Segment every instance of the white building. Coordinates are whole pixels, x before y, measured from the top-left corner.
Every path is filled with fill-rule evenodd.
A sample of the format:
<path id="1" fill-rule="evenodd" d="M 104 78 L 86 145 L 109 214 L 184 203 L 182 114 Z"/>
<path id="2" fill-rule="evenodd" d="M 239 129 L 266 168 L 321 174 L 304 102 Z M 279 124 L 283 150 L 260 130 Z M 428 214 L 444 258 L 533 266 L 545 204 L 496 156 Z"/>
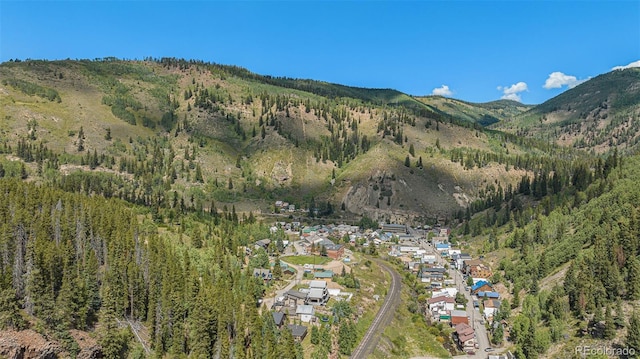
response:
<path id="1" fill-rule="evenodd" d="M 313 305 L 298 305 L 296 309 L 296 315 L 298 315 L 299 316 L 301 321 L 307 323 L 313 321 L 315 317 L 315 311 Z"/>

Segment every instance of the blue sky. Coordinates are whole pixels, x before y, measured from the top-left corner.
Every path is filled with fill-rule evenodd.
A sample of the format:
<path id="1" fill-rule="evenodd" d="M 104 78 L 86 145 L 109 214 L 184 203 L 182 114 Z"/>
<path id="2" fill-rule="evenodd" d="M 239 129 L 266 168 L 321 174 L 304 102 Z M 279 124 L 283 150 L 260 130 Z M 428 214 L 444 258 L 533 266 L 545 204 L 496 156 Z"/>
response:
<path id="1" fill-rule="evenodd" d="M 414 95 L 438 93 L 473 102 L 484 102 L 507 97 L 526 103 L 541 103 L 585 79 L 640 60 L 640 1 L 383 1 L 282 1 L 278 2 L 260 1 L 49 1 L 45 2 L 0 0 L 0 62 L 16 58 L 48 59 L 117 57 L 131 59 L 169 56 L 243 66 L 259 74 L 314 79 L 362 87 L 393 88 Z"/>

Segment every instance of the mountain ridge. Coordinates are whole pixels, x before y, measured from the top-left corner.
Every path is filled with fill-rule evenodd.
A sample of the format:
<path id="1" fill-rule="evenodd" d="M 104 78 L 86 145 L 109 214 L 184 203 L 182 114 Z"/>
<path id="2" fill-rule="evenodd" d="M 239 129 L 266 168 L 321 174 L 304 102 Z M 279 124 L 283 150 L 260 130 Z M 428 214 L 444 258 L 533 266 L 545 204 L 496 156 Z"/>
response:
<path id="1" fill-rule="evenodd" d="M 92 166 L 136 176 L 133 161 L 144 167 L 151 143 L 174 160 L 160 165 L 166 173 L 154 181 L 166 181 L 180 193 L 208 204 L 244 200 L 237 204 L 246 211 L 260 201 L 259 209 L 264 212 L 274 211 L 269 202 L 282 198 L 302 208 L 317 206 L 320 213 L 330 213 L 341 207 L 340 215 L 365 214 L 381 219 L 412 217 L 447 218 L 486 195 L 482 178 L 488 176 L 505 187 L 535 169 L 513 166 L 524 155 L 545 156 L 547 143 L 528 140 L 522 136 L 483 129 L 485 125 L 502 124 L 532 110 L 530 106 L 504 100 L 478 104 L 437 96 L 415 97 L 390 89 L 367 89 L 315 81 L 257 75 L 241 67 L 169 58 L 138 61 L 126 61 L 109 58 L 97 61 L 81 60 L 11 62 L 0 65 L 2 89 L 0 119 L 3 123 L 2 141 L 6 143 L 25 141 L 33 146 L 43 141 L 49 149 L 64 155 L 65 160 L 73 169 L 90 162 L 85 154 L 107 157 L 111 163 Z M 403 185 L 380 186 L 388 178 L 397 178 Z M 439 201 L 428 200 L 443 195 Z M 418 189 L 419 196 L 409 195 Z"/>

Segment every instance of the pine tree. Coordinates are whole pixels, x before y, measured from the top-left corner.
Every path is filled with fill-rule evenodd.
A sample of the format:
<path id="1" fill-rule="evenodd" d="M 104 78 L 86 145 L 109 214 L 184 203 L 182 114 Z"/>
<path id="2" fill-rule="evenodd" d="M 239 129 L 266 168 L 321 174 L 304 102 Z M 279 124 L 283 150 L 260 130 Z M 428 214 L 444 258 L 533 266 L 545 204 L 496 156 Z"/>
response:
<path id="1" fill-rule="evenodd" d="M 273 269 L 273 277 L 275 280 L 279 280 L 282 276 L 282 268 L 280 262 L 280 257 L 278 252 L 276 255 L 276 256 Z"/>
<path id="2" fill-rule="evenodd" d="M 200 183 L 204 183 L 203 175 L 202 174 L 202 170 L 199 164 L 196 165 L 195 180 Z"/>
<path id="3" fill-rule="evenodd" d="M 632 316 L 629 321 L 629 323 L 626 341 L 626 345 L 634 349 L 636 353 L 640 353 L 640 319 L 636 309 L 634 309 Z"/>
<path id="4" fill-rule="evenodd" d="M 21 315 L 20 315 L 18 298 L 16 296 L 15 290 L 12 288 L 7 288 L 0 291 L 0 330 L 10 328 L 16 330 L 24 329 L 25 323 Z"/>
<path id="5" fill-rule="evenodd" d="M 318 326 L 312 326 L 310 336 L 311 343 L 315 345 L 319 344 L 320 340 L 319 331 L 317 327 Z"/>
<path id="6" fill-rule="evenodd" d="M 605 312 L 605 316 L 604 318 L 605 322 L 605 326 L 604 330 L 603 335 L 605 339 L 609 340 L 614 338 L 616 334 L 616 328 L 612 314 L 611 307 L 607 305 Z"/>
<path id="7" fill-rule="evenodd" d="M 613 320 L 617 328 L 623 328 L 625 325 L 625 315 L 622 308 L 622 303 L 620 299 L 621 298 L 617 298 L 616 303 L 616 309 L 615 311 L 616 313 Z"/>
<path id="8" fill-rule="evenodd" d="M 410 167 L 410 159 L 408 155 L 407 155 L 405 159 L 404 164 L 406 167 Z"/>
<path id="9" fill-rule="evenodd" d="M 321 326 L 320 333 L 320 344 L 327 352 L 331 352 L 332 344 L 332 338 L 329 326 L 328 327 L 325 323 Z"/>
<path id="10" fill-rule="evenodd" d="M 28 174 L 26 170 L 25 164 L 22 161 L 20 164 L 20 177 L 21 179 L 25 179 L 28 178 Z"/>
<path id="11" fill-rule="evenodd" d="M 627 295 L 630 300 L 636 300 L 640 299 L 640 260 L 635 256 L 630 259 L 628 280 L 627 281 Z"/>
<path id="12" fill-rule="evenodd" d="M 338 340 L 339 350 L 341 354 L 346 355 L 350 355 L 355 345 L 356 341 L 356 337 L 355 326 L 349 320 L 345 320 L 341 322 L 340 327 L 338 331 Z"/>
<path id="13" fill-rule="evenodd" d="M 101 310 L 100 317 L 101 328 L 98 334 L 98 342 L 102 348 L 104 358 L 110 359 L 114 359 L 126 357 L 130 336 L 129 330 L 119 330 L 116 320 L 115 311 L 114 312 L 115 300 L 108 284 L 104 290 L 104 298 L 105 302 Z"/>
<path id="14" fill-rule="evenodd" d="M 85 137 L 84 133 L 82 125 L 78 133 L 77 142 L 77 148 L 78 152 L 81 152 L 85 150 L 84 144 Z"/>
<path id="15" fill-rule="evenodd" d="M 409 150 L 409 154 L 413 157 L 415 157 L 415 149 L 413 144 L 414 143 L 410 144 Z"/>
<path id="16" fill-rule="evenodd" d="M 493 330 L 492 337 L 492 342 L 497 345 L 499 345 L 503 342 L 504 334 L 504 330 L 502 324 L 498 324 L 498 326 Z"/>
<path id="17" fill-rule="evenodd" d="M 278 346 L 279 346 L 280 358 L 285 359 L 296 359 L 297 355 L 297 351 L 296 349 L 294 340 L 291 331 L 286 328 L 280 332 L 280 336 Z"/>

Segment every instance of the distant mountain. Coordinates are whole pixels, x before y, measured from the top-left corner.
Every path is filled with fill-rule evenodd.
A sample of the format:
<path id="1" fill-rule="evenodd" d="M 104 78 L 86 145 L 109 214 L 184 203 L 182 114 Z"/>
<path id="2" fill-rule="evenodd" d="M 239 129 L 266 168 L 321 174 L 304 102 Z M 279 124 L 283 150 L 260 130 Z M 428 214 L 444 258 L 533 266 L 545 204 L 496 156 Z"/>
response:
<path id="1" fill-rule="evenodd" d="M 534 107 L 510 100 L 501 100 L 484 103 L 471 103 L 460 100 L 438 96 L 427 96 L 425 97 L 417 97 L 416 99 L 423 103 L 434 111 L 440 113 L 450 116 L 460 121 L 467 121 L 473 123 L 477 123 L 483 126 L 488 126 L 492 124 L 512 118 Z"/>
<path id="2" fill-rule="evenodd" d="M 632 151 L 636 149 L 640 140 L 640 123 L 637 119 L 640 114 L 640 68 L 630 68 L 628 69 L 611 71 L 591 79 L 513 118 L 497 123 L 492 127 L 524 136 L 531 136 L 553 141 L 561 145 L 570 146 L 599 153 L 607 151 L 615 147 L 622 151 Z"/>

